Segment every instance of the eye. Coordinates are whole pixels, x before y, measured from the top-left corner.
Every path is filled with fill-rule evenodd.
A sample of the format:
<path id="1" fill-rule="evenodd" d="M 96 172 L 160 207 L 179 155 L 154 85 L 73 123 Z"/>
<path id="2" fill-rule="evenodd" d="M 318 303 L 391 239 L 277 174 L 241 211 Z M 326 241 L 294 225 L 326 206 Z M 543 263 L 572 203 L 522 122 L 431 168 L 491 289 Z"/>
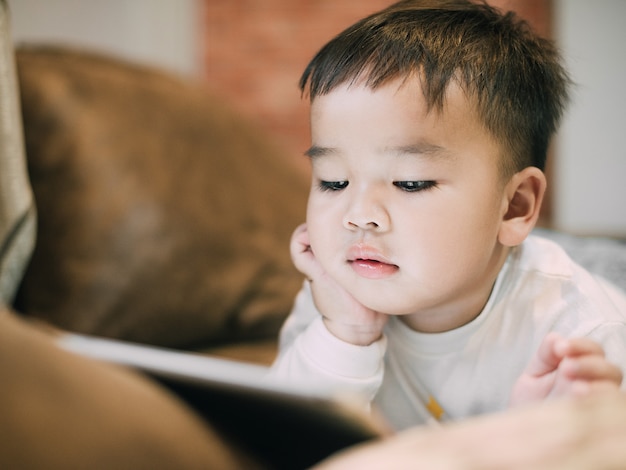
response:
<path id="1" fill-rule="evenodd" d="M 409 192 L 417 192 L 427 190 L 436 187 L 437 185 L 436 181 L 427 181 L 420 180 L 416 181 L 397 181 L 393 182 L 394 185 L 404 191 Z"/>
<path id="2" fill-rule="evenodd" d="M 323 191 L 339 191 L 346 188 L 348 185 L 348 181 L 320 181 L 319 184 L 319 188 Z"/>

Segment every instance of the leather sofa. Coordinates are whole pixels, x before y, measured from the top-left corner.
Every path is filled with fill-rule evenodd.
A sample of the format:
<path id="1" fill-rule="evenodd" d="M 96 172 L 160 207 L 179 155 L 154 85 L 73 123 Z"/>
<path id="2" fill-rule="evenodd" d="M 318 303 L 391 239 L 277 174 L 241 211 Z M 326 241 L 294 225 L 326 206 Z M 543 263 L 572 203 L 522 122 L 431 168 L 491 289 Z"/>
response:
<path id="1" fill-rule="evenodd" d="M 266 364 L 274 358 L 277 332 L 303 279 L 291 265 L 287 249 L 291 230 L 303 217 L 308 183 L 305 171 L 264 133 L 231 110 L 227 103 L 201 86 L 157 70 L 84 51 L 42 46 L 15 48 L 11 42 L 9 13 L 4 0 L 0 2 L 0 378 L 0 468 L 262 468 L 262 459 L 238 448 L 168 390 L 133 372 L 68 353 L 55 345 L 58 332 L 69 331 L 189 351 L 199 351 Z"/>
<path id="2" fill-rule="evenodd" d="M 26 317 L 39 319 L 65 330 L 179 349 L 208 350 L 242 343 L 243 349 L 258 347 L 251 358 L 268 362 L 272 351 L 264 347 L 274 338 L 303 280 L 288 257 L 290 231 L 304 218 L 308 182 L 303 168 L 256 127 L 239 116 L 205 88 L 156 70 L 84 51 L 42 46 L 23 46 L 16 51 L 27 172 L 18 185 L 23 193 L 32 188 L 27 213 L 30 231 L 36 224 L 34 250 L 15 289 L 11 305 Z"/>

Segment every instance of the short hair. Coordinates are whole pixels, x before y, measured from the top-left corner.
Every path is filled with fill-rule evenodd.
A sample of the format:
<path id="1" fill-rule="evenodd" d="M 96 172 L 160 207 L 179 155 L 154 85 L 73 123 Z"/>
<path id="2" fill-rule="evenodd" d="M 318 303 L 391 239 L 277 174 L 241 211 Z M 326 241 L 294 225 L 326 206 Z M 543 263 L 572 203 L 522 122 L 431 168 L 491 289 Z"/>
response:
<path id="1" fill-rule="evenodd" d="M 313 101 L 317 96 L 327 94 L 339 85 L 361 83 L 373 89 L 392 80 L 416 75 L 420 78 L 424 95 L 429 108 L 443 109 L 447 89 L 451 82 L 458 83 L 475 106 L 482 122 L 512 158 L 504 158 L 501 165 L 504 175 L 510 175 L 528 166 L 534 166 L 544 170 L 549 142 L 557 128 L 568 99 L 569 77 L 562 65 L 560 56 L 553 43 L 534 34 L 528 24 L 511 12 L 504 14 L 489 5 L 462 0 L 403 0 L 354 24 L 326 44 L 309 63 L 300 80 L 300 90 Z"/>

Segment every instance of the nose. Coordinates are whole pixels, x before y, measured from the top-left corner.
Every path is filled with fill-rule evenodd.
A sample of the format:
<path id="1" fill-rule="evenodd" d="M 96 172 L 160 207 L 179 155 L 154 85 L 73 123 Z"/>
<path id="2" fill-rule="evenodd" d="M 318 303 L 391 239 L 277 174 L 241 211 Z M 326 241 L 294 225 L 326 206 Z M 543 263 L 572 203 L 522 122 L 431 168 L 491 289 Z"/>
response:
<path id="1" fill-rule="evenodd" d="M 350 230 L 360 229 L 381 232 L 387 231 L 390 227 L 390 218 L 381 196 L 374 191 L 365 191 L 361 194 L 355 195 L 352 199 L 344 217 L 344 227 Z"/>

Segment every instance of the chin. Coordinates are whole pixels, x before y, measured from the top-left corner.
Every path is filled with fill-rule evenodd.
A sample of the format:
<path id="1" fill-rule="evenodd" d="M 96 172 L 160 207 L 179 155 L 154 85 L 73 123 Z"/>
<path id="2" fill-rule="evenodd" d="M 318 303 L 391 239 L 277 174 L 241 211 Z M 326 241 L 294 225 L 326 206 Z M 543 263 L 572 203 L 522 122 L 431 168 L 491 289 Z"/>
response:
<path id="1" fill-rule="evenodd" d="M 372 293 L 377 291 L 375 289 L 371 289 L 367 294 L 360 295 L 359 293 L 352 293 L 353 297 L 360 303 L 367 308 L 373 311 L 393 316 L 401 316 L 410 314 L 415 312 L 416 310 L 412 304 L 411 306 L 405 305 L 397 305 L 397 303 L 387 297 L 378 296 L 374 299 Z"/>

